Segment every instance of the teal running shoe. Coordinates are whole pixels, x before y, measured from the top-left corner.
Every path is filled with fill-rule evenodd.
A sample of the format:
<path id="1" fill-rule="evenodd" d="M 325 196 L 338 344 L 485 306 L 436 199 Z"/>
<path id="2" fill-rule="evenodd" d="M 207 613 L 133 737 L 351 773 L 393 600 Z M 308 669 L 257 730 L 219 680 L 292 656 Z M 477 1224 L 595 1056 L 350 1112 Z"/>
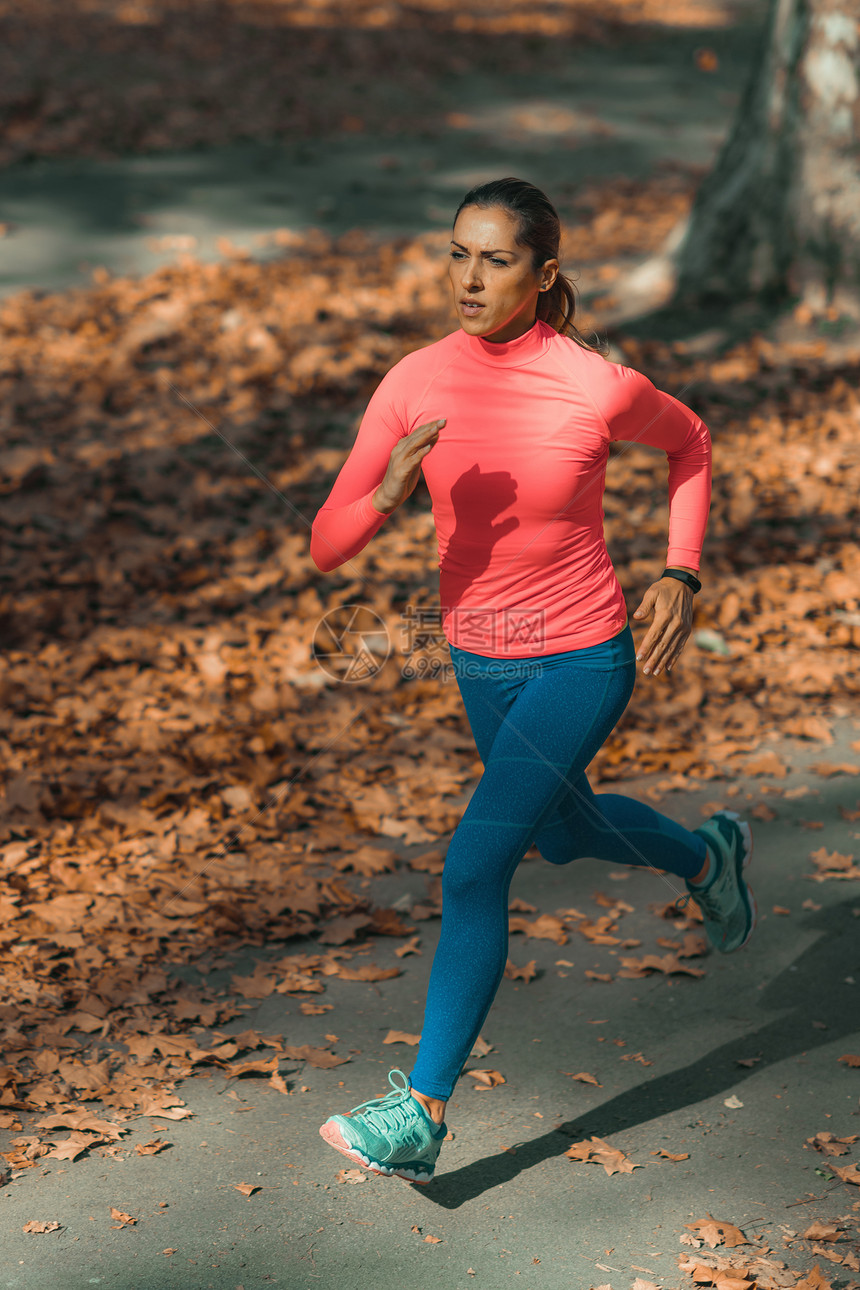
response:
<path id="1" fill-rule="evenodd" d="M 750 937 L 757 921 L 757 907 L 754 894 L 742 871 L 749 865 L 753 845 L 750 825 L 734 811 L 719 810 L 692 831 L 705 839 L 711 856 L 712 869 L 705 884 L 701 887 L 686 881 L 688 892 L 678 904 L 682 909 L 692 897 L 702 914 L 705 931 L 712 946 L 721 953 L 729 953 L 745 945 Z"/>
<path id="2" fill-rule="evenodd" d="M 431 1181 L 440 1149 L 447 1132 L 446 1124 L 437 1125 L 411 1093 L 411 1081 L 401 1070 L 395 1069 L 389 1072 L 388 1079 L 394 1091 L 382 1097 L 371 1099 L 344 1114 L 331 1116 L 318 1130 L 326 1142 L 366 1170 L 384 1176 L 397 1176 L 424 1186 Z M 392 1078 L 400 1076 L 401 1084 Z"/>

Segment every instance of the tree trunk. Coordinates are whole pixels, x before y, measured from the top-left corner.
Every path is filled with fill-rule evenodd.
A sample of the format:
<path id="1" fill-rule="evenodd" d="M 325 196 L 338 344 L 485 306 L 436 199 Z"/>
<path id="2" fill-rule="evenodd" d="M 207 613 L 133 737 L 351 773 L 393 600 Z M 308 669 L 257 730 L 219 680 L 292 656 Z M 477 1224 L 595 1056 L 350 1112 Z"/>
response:
<path id="1" fill-rule="evenodd" d="M 860 0 L 773 0 L 759 58 L 742 98 L 735 123 L 713 167 L 699 189 L 675 257 L 676 283 L 672 306 L 700 308 L 754 299 L 772 305 L 803 302 L 814 312 L 860 318 Z"/>

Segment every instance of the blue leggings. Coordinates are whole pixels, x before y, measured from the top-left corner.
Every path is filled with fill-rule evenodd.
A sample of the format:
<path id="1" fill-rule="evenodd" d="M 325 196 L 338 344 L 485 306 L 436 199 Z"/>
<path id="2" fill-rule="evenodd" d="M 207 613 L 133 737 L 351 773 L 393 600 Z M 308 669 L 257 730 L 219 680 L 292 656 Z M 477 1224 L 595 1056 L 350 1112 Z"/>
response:
<path id="1" fill-rule="evenodd" d="M 629 623 L 614 638 L 598 645 L 530 659 L 490 658 L 449 646 L 455 674 L 484 771 L 448 846 L 442 878 L 443 908 L 440 938 L 431 969 L 421 1039 L 411 1076 L 413 1087 L 426 1096 L 448 1100 L 494 1000 L 507 962 L 509 889 L 514 870 L 533 843 L 547 861 L 561 866 L 586 855 L 616 864 L 653 866 L 690 879 L 700 871 L 708 854 L 703 839 L 644 803 L 621 794 L 593 792 L 584 772 L 623 714 L 635 686 L 635 647 Z"/>

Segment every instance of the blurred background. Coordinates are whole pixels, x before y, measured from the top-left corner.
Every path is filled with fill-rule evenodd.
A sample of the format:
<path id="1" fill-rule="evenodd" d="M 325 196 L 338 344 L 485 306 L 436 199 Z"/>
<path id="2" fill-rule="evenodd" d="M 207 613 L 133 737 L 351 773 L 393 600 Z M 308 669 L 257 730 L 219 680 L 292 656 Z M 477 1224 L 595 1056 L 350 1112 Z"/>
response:
<path id="1" fill-rule="evenodd" d="M 180 249 L 210 259 L 227 251 L 220 237 L 259 257 L 278 230 L 339 234 L 359 227 L 383 234 L 446 230 L 461 193 L 479 178 L 522 172 L 550 193 L 583 235 L 591 217 L 603 214 L 600 249 L 580 240 L 569 252 L 594 265 L 643 252 L 629 225 L 638 207 L 654 241 L 714 156 L 743 86 L 767 10 L 762 0 L 608 0 L 421 0 L 378 4 L 368 0 L 295 0 L 130 4 L 42 3 L 3 4 L 2 103 L 5 124 L 0 150 L 4 234 L 3 289 L 75 285 L 86 264 L 135 274 L 172 260 Z M 611 203 L 607 180 L 629 181 Z"/>

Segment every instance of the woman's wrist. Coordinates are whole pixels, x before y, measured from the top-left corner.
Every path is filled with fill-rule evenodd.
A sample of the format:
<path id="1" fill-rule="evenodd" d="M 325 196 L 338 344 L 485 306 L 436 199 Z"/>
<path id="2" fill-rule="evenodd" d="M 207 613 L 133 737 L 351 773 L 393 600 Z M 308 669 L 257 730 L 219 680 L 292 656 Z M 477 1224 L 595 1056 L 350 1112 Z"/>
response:
<path id="1" fill-rule="evenodd" d="M 380 495 L 380 489 L 378 488 L 371 498 L 371 505 L 378 511 L 387 514 L 393 513 L 397 506 L 391 506 L 385 498 Z"/>
<path id="2" fill-rule="evenodd" d="M 702 590 L 702 584 L 698 577 L 697 572 L 688 567 L 675 565 L 666 565 L 660 579 L 669 582 L 679 582 L 686 586 L 694 594 Z"/>

